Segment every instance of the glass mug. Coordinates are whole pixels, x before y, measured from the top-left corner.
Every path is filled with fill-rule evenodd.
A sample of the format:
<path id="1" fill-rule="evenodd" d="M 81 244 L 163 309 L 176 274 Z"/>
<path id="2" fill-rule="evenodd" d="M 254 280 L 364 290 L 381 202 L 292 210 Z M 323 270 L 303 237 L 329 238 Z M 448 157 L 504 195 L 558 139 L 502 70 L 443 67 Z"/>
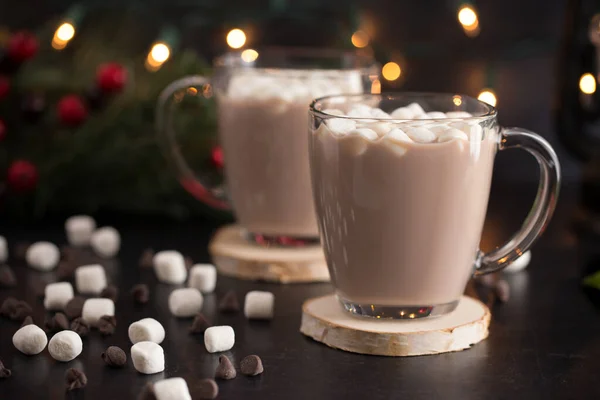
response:
<path id="1" fill-rule="evenodd" d="M 160 95 L 157 111 L 158 134 L 184 188 L 198 199 L 214 207 L 233 211 L 248 238 L 262 244 L 295 245 L 319 242 L 318 230 L 312 197 L 308 159 L 308 143 L 306 139 L 306 114 L 309 104 L 314 98 L 332 94 L 351 93 L 364 93 L 377 77 L 377 69 L 370 58 L 353 52 L 323 51 L 308 49 L 272 48 L 258 53 L 238 52 L 226 54 L 215 61 L 213 77 L 190 76 L 171 83 Z M 173 112 L 182 95 L 190 94 L 191 87 L 191 95 L 199 93 L 216 99 L 218 133 L 224 156 L 226 191 L 218 187 L 209 187 L 208 181 L 196 175 L 183 157 L 175 136 Z"/>
<path id="2" fill-rule="evenodd" d="M 554 210 L 559 190 L 560 168 L 556 154 L 544 138 L 523 129 L 499 127 L 496 108 L 467 96 L 447 94 L 403 93 L 398 94 L 333 96 L 316 99 L 310 106 L 309 152 L 313 191 L 322 242 L 332 282 L 339 300 L 346 310 L 356 315 L 396 319 L 430 317 L 448 313 L 455 309 L 470 277 L 502 270 L 527 250 L 546 226 Z M 487 254 L 478 250 L 488 202 L 494 161 L 497 151 L 522 147 L 536 158 L 540 167 L 540 183 L 533 207 L 519 232 L 501 247 Z"/>

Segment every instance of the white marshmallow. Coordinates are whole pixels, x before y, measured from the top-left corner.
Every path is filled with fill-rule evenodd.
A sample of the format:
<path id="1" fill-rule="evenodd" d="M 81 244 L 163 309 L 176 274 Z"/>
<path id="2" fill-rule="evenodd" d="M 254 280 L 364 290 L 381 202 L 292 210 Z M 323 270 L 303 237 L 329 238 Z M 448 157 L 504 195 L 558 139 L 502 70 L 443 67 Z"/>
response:
<path id="1" fill-rule="evenodd" d="M 322 112 L 330 115 L 343 116 L 345 115 L 344 112 L 338 109 L 324 109 L 326 110 L 322 110 Z"/>
<path id="2" fill-rule="evenodd" d="M 446 112 L 446 117 L 449 118 L 468 118 L 472 117 L 472 114 L 469 113 L 464 111 L 452 111 L 450 112 Z"/>
<path id="3" fill-rule="evenodd" d="M 421 127 L 414 127 L 406 130 L 406 134 L 414 141 L 420 143 L 431 143 L 436 139 L 436 135 L 428 129 Z"/>
<path id="4" fill-rule="evenodd" d="M 80 335 L 73 331 L 69 330 L 64 330 L 55 334 L 50 340 L 48 344 L 48 350 L 51 356 L 57 361 L 66 362 L 73 360 L 82 352 L 83 346 Z"/>
<path id="5" fill-rule="evenodd" d="M 428 112 L 426 115 L 431 119 L 446 119 L 447 117 L 445 113 L 436 111 L 431 111 L 433 112 Z"/>
<path id="6" fill-rule="evenodd" d="M 339 142 L 341 149 L 346 153 L 350 154 L 354 156 L 359 156 L 363 154 L 367 151 L 368 147 L 368 143 L 362 136 L 358 135 L 348 135 L 345 137 L 341 138 Z"/>
<path id="7" fill-rule="evenodd" d="M 273 293 L 264 291 L 250 291 L 245 295 L 244 313 L 247 319 L 272 319 L 274 311 L 274 297 Z"/>
<path id="8" fill-rule="evenodd" d="M 103 227 L 94 231 L 90 239 L 90 243 L 94 251 L 98 256 L 106 258 L 112 258 L 119 252 L 121 241 L 119 232 L 114 227 Z"/>
<path id="9" fill-rule="evenodd" d="M 426 125 L 426 128 L 433 132 L 437 135 L 439 136 L 440 135 L 449 129 L 450 129 L 448 125 L 446 124 L 433 124 L 429 125 L 430 124 Z"/>
<path id="10" fill-rule="evenodd" d="M 202 294 L 212 293 L 215 289 L 217 277 L 217 272 L 215 266 L 211 264 L 196 264 L 190 269 L 189 274 L 188 283 L 188 287 L 197 288 Z"/>
<path id="11" fill-rule="evenodd" d="M 413 118 L 423 114 L 425 114 L 425 112 L 423 108 L 417 103 L 412 103 L 407 106 L 407 108 L 412 112 L 414 116 Z"/>
<path id="12" fill-rule="evenodd" d="M 350 132 L 349 135 L 357 135 L 372 141 L 378 139 L 378 136 L 376 132 L 371 129 L 367 128 L 359 128 Z"/>
<path id="13" fill-rule="evenodd" d="M 168 251 L 161 251 L 155 254 L 153 261 L 154 270 L 157 277 L 160 282 L 170 284 L 181 284 L 186 280 L 187 272 L 183 255 L 176 251 L 170 250 Z"/>
<path id="14" fill-rule="evenodd" d="M 96 228 L 96 222 L 92 217 L 85 215 L 76 215 L 67 219 L 65 223 L 65 230 L 69 244 L 73 246 L 84 246 L 89 245 L 92 235 L 92 234 Z"/>
<path id="15" fill-rule="evenodd" d="M 451 122 L 450 127 L 458 129 L 466 133 L 470 141 L 481 141 L 483 132 L 482 127 L 478 124 L 474 122 L 470 123 L 460 121 L 456 122 Z"/>
<path id="16" fill-rule="evenodd" d="M 107 285 L 107 280 L 104 268 L 99 264 L 93 264 L 78 267 L 75 271 L 75 281 L 77 290 L 79 293 L 86 294 L 99 295 Z"/>
<path id="17" fill-rule="evenodd" d="M 41 241 L 33 244 L 26 250 L 26 261 L 29 266 L 40 271 L 49 271 L 54 269 L 58 264 L 60 257 L 60 252 L 57 246 L 49 242 Z"/>
<path id="18" fill-rule="evenodd" d="M 53 283 L 46 285 L 45 289 L 44 306 L 46 310 L 63 310 L 66 305 L 74 296 L 74 292 L 71 283 L 67 282 L 60 282 L 56 283 Z"/>
<path id="19" fill-rule="evenodd" d="M 114 303 L 111 299 L 105 298 L 90 298 L 85 301 L 82 310 L 82 318 L 88 325 L 92 326 L 96 326 L 100 318 L 105 315 L 114 316 L 115 306 L 114 308 Z"/>
<path id="20" fill-rule="evenodd" d="M 330 130 L 335 134 L 339 135 L 343 135 L 348 133 L 355 129 L 356 129 L 356 123 L 354 120 L 342 118 L 332 118 L 328 120 L 327 119 L 326 123 Z"/>
<path id="21" fill-rule="evenodd" d="M 357 113 L 361 113 L 367 117 L 370 117 L 372 108 L 369 105 L 358 103 L 351 105 L 351 110 L 355 110 Z"/>
<path id="22" fill-rule="evenodd" d="M 153 386 L 153 390 L 156 400 L 192 400 L 186 381 L 182 378 L 178 377 L 157 381 Z"/>
<path id="23" fill-rule="evenodd" d="M 514 273 L 519 272 L 525 269 L 529 264 L 531 260 L 531 251 L 527 251 L 524 253 L 517 259 L 507 267 L 503 270 L 509 273 Z"/>
<path id="24" fill-rule="evenodd" d="M 467 135 L 462 131 L 455 128 L 449 128 L 441 133 L 437 140 L 439 143 L 450 141 L 454 139 L 458 139 L 468 141 L 469 139 Z"/>
<path id="25" fill-rule="evenodd" d="M 372 117 L 380 119 L 390 119 L 392 118 L 390 114 L 386 113 L 386 112 L 379 108 L 373 108 L 370 113 Z"/>
<path id="26" fill-rule="evenodd" d="M 36 325 L 31 324 L 22 327 L 16 331 L 12 338 L 13 345 L 21 352 L 27 355 L 33 355 L 38 354 L 44 350 L 48 342 L 46 334 L 43 330 Z"/>
<path id="27" fill-rule="evenodd" d="M 148 341 L 161 344 L 165 337 L 165 329 L 158 321 L 152 318 L 145 318 L 131 324 L 128 329 L 128 334 L 130 341 L 134 344 L 144 341 Z"/>
<path id="28" fill-rule="evenodd" d="M 395 119 L 412 119 L 416 116 L 415 115 L 413 111 L 407 107 L 401 107 L 391 112 L 391 117 Z"/>
<path id="29" fill-rule="evenodd" d="M 165 367 L 164 352 L 163 348 L 159 344 L 149 341 L 137 342 L 132 346 L 130 352 L 132 361 L 135 369 L 139 372 L 145 374 L 155 374 L 163 371 Z"/>
<path id="30" fill-rule="evenodd" d="M 206 329 L 204 336 L 204 341 L 206 349 L 210 353 L 220 352 L 230 350 L 234 346 L 235 342 L 235 332 L 231 326 L 214 326 Z"/>
<path id="31" fill-rule="evenodd" d="M 358 129 L 359 128 L 368 128 L 372 130 L 380 137 L 384 136 L 393 128 L 392 124 L 384 122 L 379 122 L 377 123 L 361 124 L 357 124 Z"/>
<path id="32" fill-rule="evenodd" d="M 386 135 L 386 139 L 395 140 L 393 141 L 412 143 L 413 141 L 404 131 L 399 128 L 394 128 Z"/>
<path id="33" fill-rule="evenodd" d="M 371 118 L 372 116 L 369 110 L 362 109 L 358 108 L 352 108 L 347 114 L 348 117 L 357 118 Z"/>
<path id="34" fill-rule="evenodd" d="M 4 236 L 0 236 L 0 263 L 1 263 L 5 262 L 8 258 L 8 253 L 9 255 L 8 249 L 7 242 Z"/>
<path id="35" fill-rule="evenodd" d="M 174 316 L 184 318 L 191 317 L 200 312 L 203 302 L 203 297 L 199 290 L 195 288 L 183 288 L 174 290 L 169 296 L 168 303 L 170 311 Z"/>

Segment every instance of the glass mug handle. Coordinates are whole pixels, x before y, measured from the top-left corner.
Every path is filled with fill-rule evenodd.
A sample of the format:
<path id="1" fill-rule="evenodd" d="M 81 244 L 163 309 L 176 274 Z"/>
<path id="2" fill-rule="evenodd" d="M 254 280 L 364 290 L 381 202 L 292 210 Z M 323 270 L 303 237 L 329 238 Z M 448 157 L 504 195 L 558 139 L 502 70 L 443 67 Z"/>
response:
<path id="1" fill-rule="evenodd" d="M 156 112 L 156 128 L 159 139 L 167 159 L 173 165 L 178 176 L 178 179 L 183 188 L 199 200 L 214 208 L 225 210 L 230 210 L 230 206 L 225 197 L 224 190 L 219 187 L 211 187 L 205 183 L 196 175 L 182 155 L 176 136 L 173 124 L 173 114 L 177 104 L 175 92 L 193 87 L 197 87 L 199 93 L 202 93 L 203 88 L 210 84 L 210 79 L 202 76 L 188 76 L 173 82 L 166 87 L 161 93 L 159 97 Z"/>
<path id="2" fill-rule="evenodd" d="M 536 196 L 533 206 L 521 228 L 507 243 L 487 254 L 480 251 L 476 261 L 474 275 L 476 276 L 496 272 L 506 267 L 528 250 L 533 243 L 546 227 L 554 211 L 558 196 L 560 184 L 560 166 L 556 154 L 548 142 L 539 135 L 521 128 L 504 128 L 501 132 L 499 150 L 514 148 L 523 148 L 535 157 L 540 167 L 540 179 Z"/>

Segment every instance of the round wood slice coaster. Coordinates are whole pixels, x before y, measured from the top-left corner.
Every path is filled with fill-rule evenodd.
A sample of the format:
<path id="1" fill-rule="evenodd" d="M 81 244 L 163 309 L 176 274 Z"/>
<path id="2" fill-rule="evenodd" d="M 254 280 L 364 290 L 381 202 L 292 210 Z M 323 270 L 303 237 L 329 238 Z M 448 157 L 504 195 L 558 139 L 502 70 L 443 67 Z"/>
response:
<path id="1" fill-rule="evenodd" d="M 344 310 L 334 294 L 310 299 L 303 304 L 303 313 L 300 331 L 305 335 L 331 347 L 354 353 L 390 356 L 411 356 L 436 354 L 467 349 L 486 338 L 491 317 L 490 310 L 480 301 L 467 296 L 462 297 L 455 311 L 447 315 L 429 319 L 401 320 L 380 320 L 354 316 Z"/>
<path id="2" fill-rule="evenodd" d="M 329 275 L 322 248 L 318 245 L 292 248 L 272 247 L 263 247 L 252 243 L 243 238 L 241 228 L 236 225 L 229 225 L 218 230 L 209 244 L 209 252 L 218 270 L 221 274 L 243 279 L 265 281 L 281 283 L 320 282 L 329 282 Z"/>

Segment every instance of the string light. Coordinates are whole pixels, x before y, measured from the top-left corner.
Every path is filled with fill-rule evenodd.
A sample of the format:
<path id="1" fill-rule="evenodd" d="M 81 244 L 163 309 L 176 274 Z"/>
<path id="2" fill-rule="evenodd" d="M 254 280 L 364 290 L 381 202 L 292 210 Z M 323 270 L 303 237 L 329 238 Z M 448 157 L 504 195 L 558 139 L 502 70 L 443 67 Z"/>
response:
<path id="1" fill-rule="evenodd" d="M 462 97 L 459 95 L 454 95 L 453 97 L 453 101 L 454 105 L 458 107 L 459 106 L 462 104 Z"/>
<path id="2" fill-rule="evenodd" d="M 488 104 L 492 106 L 496 106 L 497 100 L 497 99 L 494 93 L 491 89 L 485 89 L 480 92 L 477 99 Z"/>
<path id="3" fill-rule="evenodd" d="M 226 39 L 227 43 L 230 47 L 234 49 L 238 49 L 245 45 L 246 40 L 246 36 L 244 32 L 240 29 L 235 28 L 237 29 L 232 29 L 227 35 Z"/>
<path id="4" fill-rule="evenodd" d="M 471 27 L 478 23 L 478 18 L 477 14 L 473 8 L 467 5 L 465 5 L 459 9 L 458 16 L 458 20 L 461 25 L 466 28 Z"/>
<path id="5" fill-rule="evenodd" d="M 379 79 L 374 79 L 371 84 L 371 94 L 380 94 L 381 92 L 381 83 Z"/>
<path id="6" fill-rule="evenodd" d="M 155 71 L 159 69 L 170 57 L 171 51 L 168 45 L 162 42 L 159 42 L 154 44 L 148 54 L 147 59 L 145 64 L 147 69 L 151 71 Z"/>
<path id="7" fill-rule="evenodd" d="M 596 89 L 596 80 L 594 76 L 590 73 L 586 73 L 581 76 L 579 83 L 579 87 L 581 91 L 585 94 L 591 94 L 595 93 Z"/>
<path id="8" fill-rule="evenodd" d="M 258 58 L 259 54 L 256 50 L 252 49 L 246 49 L 241 53 L 241 57 L 243 61 L 249 63 L 254 61 Z"/>
<path id="9" fill-rule="evenodd" d="M 55 32 L 52 41 L 52 47 L 57 50 L 61 50 L 65 48 L 70 40 L 72 40 L 75 35 L 75 27 L 70 22 L 65 22 L 59 26 Z"/>
<path id="10" fill-rule="evenodd" d="M 351 41 L 354 46 L 358 48 L 363 48 L 369 45 L 370 40 L 369 35 L 365 32 L 361 30 L 355 31 L 351 38 Z"/>
<path id="11" fill-rule="evenodd" d="M 390 81 L 394 81 L 396 80 L 400 77 L 401 73 L 401 69 L 399 65 L 397 63 L 393 62 L 388 62 L 383 66 L 382 71 L 382 75 L 386 80 Z"/>

